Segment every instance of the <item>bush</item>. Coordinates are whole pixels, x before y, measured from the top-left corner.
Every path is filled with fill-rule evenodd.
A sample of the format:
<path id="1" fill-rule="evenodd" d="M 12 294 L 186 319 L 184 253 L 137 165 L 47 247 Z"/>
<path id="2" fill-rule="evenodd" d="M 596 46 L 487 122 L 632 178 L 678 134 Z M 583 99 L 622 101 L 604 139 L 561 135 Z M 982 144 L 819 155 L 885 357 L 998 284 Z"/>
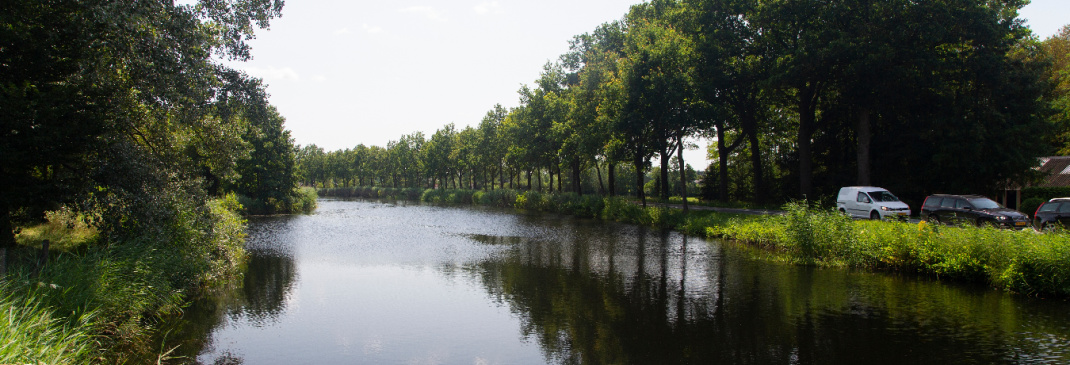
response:
<path id="1" fill-rule="evenodd" d="M 291 214 L 298 213 L 310 213 L 316 209 L 317 189 L 306 187 L 301 188 L 296 188 L 285 200 L 278 200 L 273 198 L 261 199 L 257 199 L 242 195 L 237 195 L 237 201 L 241 207 L 239 211 L 243 214 L 248 215 Z M 349 193 L 346 189 L 328 189 L 330 193 L 342 195 Z"/>
<path id="2" fill-rule="evenodd" d="M 1019 210 L 1020 211 L 1031 216 L 1036 212 L 1040 205 L 1047 201 L 1048 199 L 1034 197 L 1023 200 L 1021 206 Z"/>

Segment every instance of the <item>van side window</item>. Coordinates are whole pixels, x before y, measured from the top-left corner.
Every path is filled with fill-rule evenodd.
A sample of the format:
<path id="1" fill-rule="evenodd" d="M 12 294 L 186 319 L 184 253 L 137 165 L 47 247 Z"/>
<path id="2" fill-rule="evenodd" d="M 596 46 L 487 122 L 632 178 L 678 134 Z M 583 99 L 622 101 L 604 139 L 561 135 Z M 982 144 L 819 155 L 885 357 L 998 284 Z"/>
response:
<path id="1" fill-rule="evenodd" d="M 968 208 L 966 207 L 972 208 L 972 207 L 966 200 L 960 199 L 956 199 L 956 201 L 955 208 L 959 209 Z"/>
<path id="2" fill-rule="evenodd" d="M 862 203 L 871 203 L 871 201 L 867 194 L 863 192 L 859 192 L 856 201 Z"/>
<path id="3" fill-rule="evenodd" d="M 941 205 L 941 202 L 943 198 L 937 197 L 931 197 L 926 200 L 925 205 L 925 206 L 930 207 L 937 207 Z"/>
<path id="4" fill-rule="evenodd" d="M 1064 202 L 1059 205 L 1058 212 L 1060 213 L 1070 213 L 1070 203 Z"/>
<path id="5" fill-rule="evenodd" d="M 956 199 L 952 198 L 946 198 L 941 202 L 941 207 L 948 208 L 954 208 Z"/>

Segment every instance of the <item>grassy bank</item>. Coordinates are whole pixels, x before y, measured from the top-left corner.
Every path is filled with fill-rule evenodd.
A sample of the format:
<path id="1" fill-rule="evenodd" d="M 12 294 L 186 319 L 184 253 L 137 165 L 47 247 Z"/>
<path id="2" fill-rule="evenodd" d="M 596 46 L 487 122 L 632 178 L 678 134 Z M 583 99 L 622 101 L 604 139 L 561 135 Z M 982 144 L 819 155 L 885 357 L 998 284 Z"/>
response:
<path id="1" fill-rule="evenodd" d="M 244 261 L 244 221 L 238 213 L 242 209 L 236 197 L 232 195 L 200 206 L 175 204 L 169 216 L 151 229 L 141 229 L 138 234 L 100 233 L 86 223 L 86 217 L 73 214 L 51 214 L 47 223 L 22 229 L 17 238 L 21 248 L 12 252 L 8 274 L 0 283 L 0 323 L 0 364 L 40 364 L 141 363 L 154 355 L 168 352 L 151 342 L 155 323 L 180 313 L 187 300 L 204 288 L 231 277 Z M 47 261 L 42 260 L 38 249 L 45 239 L 57 243 L 50 247 Z"/>
<path id="2" fill-rule="evenodd" d="M 364 196 L 352 192 L 376 191 L 374 188 L 320 190 L 321 195 L 330 196 L 376 198 L 386 197 L 412 199 L 419 197 L 422 201 L 438 204 L 475 204 L 537 210 L 672 229 L 699 236 L 730 239 L 764 248 L 776 254 L 777 259 L 798 264 L 862 268 L 871 270 L 904 272 L 960 281 L 981 283 L 1000 289 L 1028 295 L 1070 297 L 1070 233 L 1039 234 L 1031 230 L 1015 231 L 987 228 L 936 226 L 924 222 L 917 223 L 854 220 L 832 210 L 813 207 L 804 202 L 788 204 L 784 208 L 789 214 L 774 216 L 749 216 L 703 211 L 684 213 L 678 209 L 658 207 L 643 207 L 620 198 L 607 198 L 593 195 L 559 194 L 505 190 L 481 191 L 439 189 L 435 190 L 405 190 L 403 194 L 390 194 L 391 190 L 377 191 L 380 195 Z"/>

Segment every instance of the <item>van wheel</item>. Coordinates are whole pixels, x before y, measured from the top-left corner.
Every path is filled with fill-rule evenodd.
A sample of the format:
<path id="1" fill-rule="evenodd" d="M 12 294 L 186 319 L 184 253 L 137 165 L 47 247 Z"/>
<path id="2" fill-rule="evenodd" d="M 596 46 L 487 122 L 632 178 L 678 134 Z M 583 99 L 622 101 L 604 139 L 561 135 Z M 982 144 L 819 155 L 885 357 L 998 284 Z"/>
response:
<path id="1" fill-rule="evenodd" d="M 937 224 L 941 223 L 938 217 L 934 214 L 927 216 L 926 221 L 927 221 L 931 223 Z"/>
<path id="2" fill-rule="evenodd" d="M 875 220 L 880 220 L 881 218 L 880 214 L 878 212 L 874 211 L 870 213 L 870 219 Z"/>

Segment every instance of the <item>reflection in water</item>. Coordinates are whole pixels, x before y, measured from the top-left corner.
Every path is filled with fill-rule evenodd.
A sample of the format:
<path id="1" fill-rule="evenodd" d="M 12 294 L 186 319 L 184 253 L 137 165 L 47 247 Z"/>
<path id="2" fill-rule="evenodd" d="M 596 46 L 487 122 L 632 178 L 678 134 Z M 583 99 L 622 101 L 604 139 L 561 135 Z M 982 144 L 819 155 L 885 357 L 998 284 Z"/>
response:
<path id="1" fill-rule="evenodd" d="M 800 364 L 857 363 L 1063 363 L 1070 359 L 1064 303 L 1035 302 L 980 288 L 967 288 L 889 275 L 783 266 L 749 260 L 737 249 L 676 234 L 632 228 L 621 237 L 605 240 L 603 230 L 593 229 L 590 235 L 577 235 L 566 241 L 549 242 L 534 240 L 518 243 L 503 260 L 483 262 L 473 269 L 487 290 L 508 303 L 523 321 L 524 336 L 537 340 L 550 362 L 567 364 L 722 363 L 796 363 Z M 494 238 L 479 241 L 496 243 Z"/>
<path id="2" fill-rule="evenodd" d="M 548 215 L 511 213 L 488 209 L 464 209 L 323 200 L 314 216 L 265 218 L 252 221 L 249 243 L 250 261 L 242 286 L 223 291 L 187 310 L 185 321 L 171 326 L 169 346 L 182 345 L 175 353 L 208 364 L 285 364 L 292 363 L 359 364 L 395 363 L 488 364 L 672 364 L 676 363 L 787 364 L 922 363 L 1065 363 L 1070 361 L 1070 306 L 1066 302 L 1033 300 L 977 287 L 952 285 L 911 277 L 781 265 L 753 259 L 751 249 L 641 227 Z"/>
<path id="3" fill-rule="evenodd" d="M 251 220 L 247 245 L 248 262 L 239 286 L 224 287 L 201 298 L 185 310 L 182 321 L 169 322 L 162 332 L 168 335 L 163 344 L 168 348 L 174 348 L 170 355 L 183 362 L 194 360 L 202 349 L 211 349 L 213 341 L 212 333 L 227 323 L 228 318 L 232 321 L 245 319 L 259 327 L 267 327 L 274 323 L 285 310 L 285 300 L 295 281 L 297 272 L 292 255 L 293 242 L 284 239 L 289 236 L 281 233 L 293 217 L 273 217 L 255 218 Z M 242 357 L 224 350 L 211 364 L 216 365 L 235 365 L 244 363 Z"/>

